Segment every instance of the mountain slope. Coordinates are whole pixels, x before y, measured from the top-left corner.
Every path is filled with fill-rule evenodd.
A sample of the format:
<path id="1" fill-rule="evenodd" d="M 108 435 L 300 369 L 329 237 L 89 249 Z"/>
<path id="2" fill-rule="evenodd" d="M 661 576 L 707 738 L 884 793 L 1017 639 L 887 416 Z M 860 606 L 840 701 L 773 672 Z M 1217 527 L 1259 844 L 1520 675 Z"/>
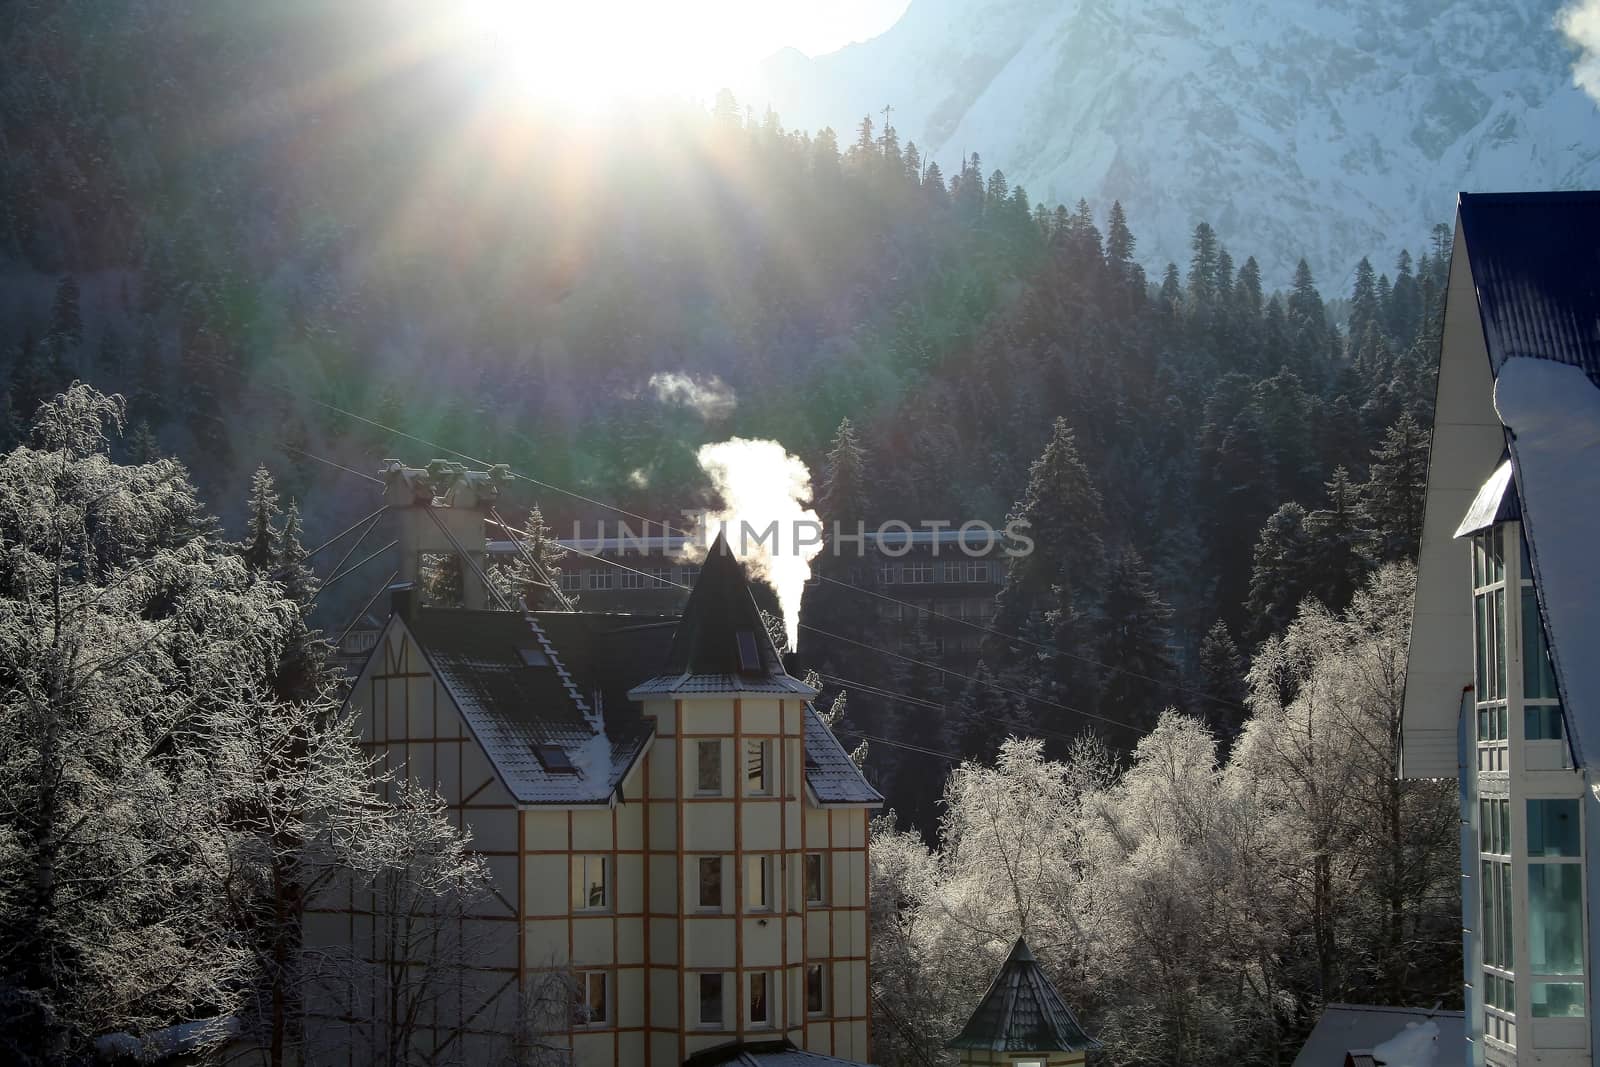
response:
<path id="1" fill-rule="evenodd" d="M 1269 284 L 1285 284 L 1300 254 L 1336 288 L 1362 254 L 1397 251 L 1402 240 L 1450 218 L 1457 190 L 1573 187 L 1600 183 L 1600 109 L 1572 83 L 1570 50 L 1553 24 L 1560 5 L 1552 0 L 1469 0 L 1428 6 L 1391 0 L 1234 0 L 1205 6 L 1160 0 L 915 0 L 899 23 L 873 40 L 812 60 L 791 51 L 772 58 L 746 97 L 773 106 L 788 125 L 850 130 L 869 112 L 881 123 L 886 103 L 902 141 L 913 140 L 949 173 L 964 155 L 979 150 L 985 171 L 998 167 L 1038 199 L 1071 204 L 1083 196 L 1101 208 L 1120 198 L 1142 238 L 1141 258 L 1151 267 L 1188 260 L 1188 239 L 1196 220 L 1209 219 L 1229 244 L 1256 250 Z"/>

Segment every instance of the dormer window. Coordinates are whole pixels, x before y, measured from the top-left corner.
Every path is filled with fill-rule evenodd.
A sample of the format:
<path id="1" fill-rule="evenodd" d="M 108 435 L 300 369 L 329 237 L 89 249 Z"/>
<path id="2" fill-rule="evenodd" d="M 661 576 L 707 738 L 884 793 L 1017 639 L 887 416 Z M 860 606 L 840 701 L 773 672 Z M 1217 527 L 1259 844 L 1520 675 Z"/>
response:
<path id="1" fill-rule="evenodd" d="M 570 774 L 578 773 L 564 749 L 559 745 L 544 743 L 535 745 L 535 754 L 543 768 L 549 773 Z"/>
<path id="2" fill-rule="evenodd" d="M 737 630 L 736 637 L 741 671 L 747 673 L 758 673 L 762 670 L 755 633 L 750 630 Z"/>

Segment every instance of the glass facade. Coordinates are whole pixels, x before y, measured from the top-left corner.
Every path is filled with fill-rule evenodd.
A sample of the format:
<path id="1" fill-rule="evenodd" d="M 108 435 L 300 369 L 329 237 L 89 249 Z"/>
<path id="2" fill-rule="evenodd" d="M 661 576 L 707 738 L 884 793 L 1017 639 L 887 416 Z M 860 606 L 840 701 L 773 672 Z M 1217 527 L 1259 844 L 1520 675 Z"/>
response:
<path id="1" fill-rule="evenodd" d="M 1578 863 L 1529 863 L 1528 872 L 1529 970 L 1535 974 L 1578 975 L 1583 973 L 1583 919 L 1582 868 Z"/>

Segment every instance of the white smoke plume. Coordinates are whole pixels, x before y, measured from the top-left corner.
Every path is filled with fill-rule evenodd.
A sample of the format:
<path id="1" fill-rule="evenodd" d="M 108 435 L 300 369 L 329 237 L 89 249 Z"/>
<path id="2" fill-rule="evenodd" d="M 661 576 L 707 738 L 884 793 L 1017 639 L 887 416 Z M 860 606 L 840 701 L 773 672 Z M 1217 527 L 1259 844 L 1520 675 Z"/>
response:
<path id="1" fill-rule="evenodd" d="M 816 512 L 808 506 L 812 493 L 810 473 L 803 461 L 787 452 L 778 441 L 736 438 L 701 446 L 696 458 L 725 504 L 721 511 L 704 513 L 695 550 L 702 555 L 722 530 L 726 534 L 730 548 L 745 564 L 751 576 L 765 579 L 777 593 L 790 649 L 795 645 L 803 587 L 811 576 L 810 562 L 821 549 L 821 524 Z"/>
<path id="2" fill-rule="evenodd" d="M 1574 82 L 1600 104 L 1600 0 L 1578 0 L 1562 10 L 1557 17 L 1557 24 L 1565 35 L 1580 50 L 1573 69 Z"/>
<path id="3" fill-rule="evenodd" d="M 738 404 L 734 391 L 715 374 L 701 381 L 681 372 L 658 372 L 649 379 L 648 385 L 661 403 L 682 405 L 694 411 L 704 420 L 723 418 L 732 413 Z"/>

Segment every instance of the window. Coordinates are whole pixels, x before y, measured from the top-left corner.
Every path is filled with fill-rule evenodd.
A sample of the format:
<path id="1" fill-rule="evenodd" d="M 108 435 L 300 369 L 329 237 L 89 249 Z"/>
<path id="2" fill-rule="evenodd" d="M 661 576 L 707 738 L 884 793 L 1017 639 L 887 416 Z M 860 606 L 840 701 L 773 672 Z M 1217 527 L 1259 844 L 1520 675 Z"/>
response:
<path id="1" fill-rule="evenodd" d="M 1584 984 L 1580 982 L 1534 982 L 1531 987 L 1532 1015 L 1536 1018 L 1582 1018 L 1584 1014 Z"/>
<path id="2" fill-rule="evenodd" d="M 768 739 L 745 740 L 745 774 L 747 795 L 766 795 L 771 793 L 770 770 L 771 743 Z"/>
<path id="3" fill-rule="evenodd" d="M 609 1018 L 608 985 L 608 973 L 601 971 L 593 971 L 582 974 L 581 992 L 582 1001 L 578 1015 L 579 1025 L 597 1025 L 606 1023 Z"/>
<path id="4" fill-rule="evenodd" d="M 966 581 L 970 583 L 986 583 L 990 581 L 990 566 L 988 560 L 980 560 L 968 559 L 965 564 Z"/>
<path id="5" fill-rule="evenodd" d="M 653 585 L 658 588 L 664 588 L 670 586 L 673 580 L 671 568 L 661 567 L 653 569 L 652 573 L 653 579 Z"/>
<path id="6" fill-rule="evenodd" d="M 808 904 L 818 905 L 824 902 L 824 858 L 822 853 L 808 853 L 805 858 L 805 898 Z"/>
<path id="7" fill-rule="evenodd" d="M 745 861 L 744 883 L 746 910 L 768 910 L 771 906 L 770 881 L 769 877 L 770 869 L 769 857 L 746 855 Z"/>
<path id="8" fill-rule="evenodd" d="M 1528 873 L 1528 936 L 1529 952 L 1528 969 L 1535 974 L 1578 975 L 1583 973 L 1583 906 L 1581 865 L 1577 863 L 1551 863 L 1530 863 Z"/>
<path id="9" fill-rule="evenodd" d="M 583 571 L 567 570 L 560 574 L 559 582 L 562 590 L 570 592 L 582 590 L 583 584 Z"/>
<path id="10" fill-rule="evenodd" d="M 957 583 L 962 582 L 963 566 L 961 561 L 945 561 L 942 566 L 942 581 L 948 583 Z"/>
<path id="11" fill-rule="evenodd" d="M 1580 856 L 1579 805 L 1577 799 L 1529 799 L 1527 803 L 1527 821 L 1528 853 L 1530 857 L 1566 857 L 1575 858 Z"/>
<path id="12" fill-rule="evenodd" d="M 701 793 L 720 794 L 722 790 L 722 759 L 721 742 L 716 740 L 706 741 L 697 741 L 697 791 Z"/>
<path id="13" fill-rule="evenodd" d="M 713 972 L 699 974 L 699 1025 L 720 1027 L 723 1022 L 723 974 Z"/>
<path id="14" fill-rule="evenodd" d="M 766 972 L 753 972 L 748 976 L 749 994 L 748 1002 L 749 1006 L 748 1022 L 753 1025 L 766 1025 L 770 1023 L 769 989 L 770 979 Z"/>
<path id="15" fill-rule="evenodd" d="M 700 857 L 698 863 L 699 886 L 698 903 L 699 908 L 722 910 L 722 857 L 716 857 Z"/>
<path id="16" fill-rule="evenodd" d="M 608 858 L 600 855 L 575 855 L 572 859 L 573 893 L 572 898 L 574 910 L 601 910 L 607 908 L 609 904 L 607 877 Z"/>
<path id="17" fill-rule="evenodd" d="M 806 971 L 806 1011 L 808 1015 L 822 1015 L 825 1010 L 824 977 L 824 965 L 820 963 L 807 964 Z"/>
<path id="18" fill-rule="evenodd" d="M 602 568 L 585 572 L 587 576 L 587 588 L 591 590 L 608 590 L 613 588 L 613 575 L 611 570 Z"/>
<path id="19" fill-rule="evenodd" d="M 645 588 L 649 578 L 641 572 L 631 570 L 622 572 L 620 582 L 622 589 L 640 589 Z"/>
<path id="20" fill-rule="evenodd" d="M 897 578 L 897 565 L 890 563 L 883 563 L 878 566 L 878 581 L 880 585 L 889 585 L 896 584 Z"/>
<path id="21" fill-rule="evenodd" d="M 697 579 L 700 571 L 700 567 L 691 565 L 676 567 L 676 580 L 678 584 L 685 586 L 693 586 Z"/>
<path id="22" fill-rule="evenodd" d="M 892 602 L 880 602 L 877 607 L 879 618 L 888 621 L 898 621 L 901 616 L 900 605 Z"/>
<path id="23" fill-rule="evenodd" d="M 741 672 L 757 672 L 761 671 L 761 665 L 755 632 L 746 628 L 735 632 Z"/>
<path id="24" fill-rule="evenodd" d="M 929 560 L 908 562 L 902 565 L 902 581 L 907 584 L 925 584 L 933 582 L 933 565 Z"/>

